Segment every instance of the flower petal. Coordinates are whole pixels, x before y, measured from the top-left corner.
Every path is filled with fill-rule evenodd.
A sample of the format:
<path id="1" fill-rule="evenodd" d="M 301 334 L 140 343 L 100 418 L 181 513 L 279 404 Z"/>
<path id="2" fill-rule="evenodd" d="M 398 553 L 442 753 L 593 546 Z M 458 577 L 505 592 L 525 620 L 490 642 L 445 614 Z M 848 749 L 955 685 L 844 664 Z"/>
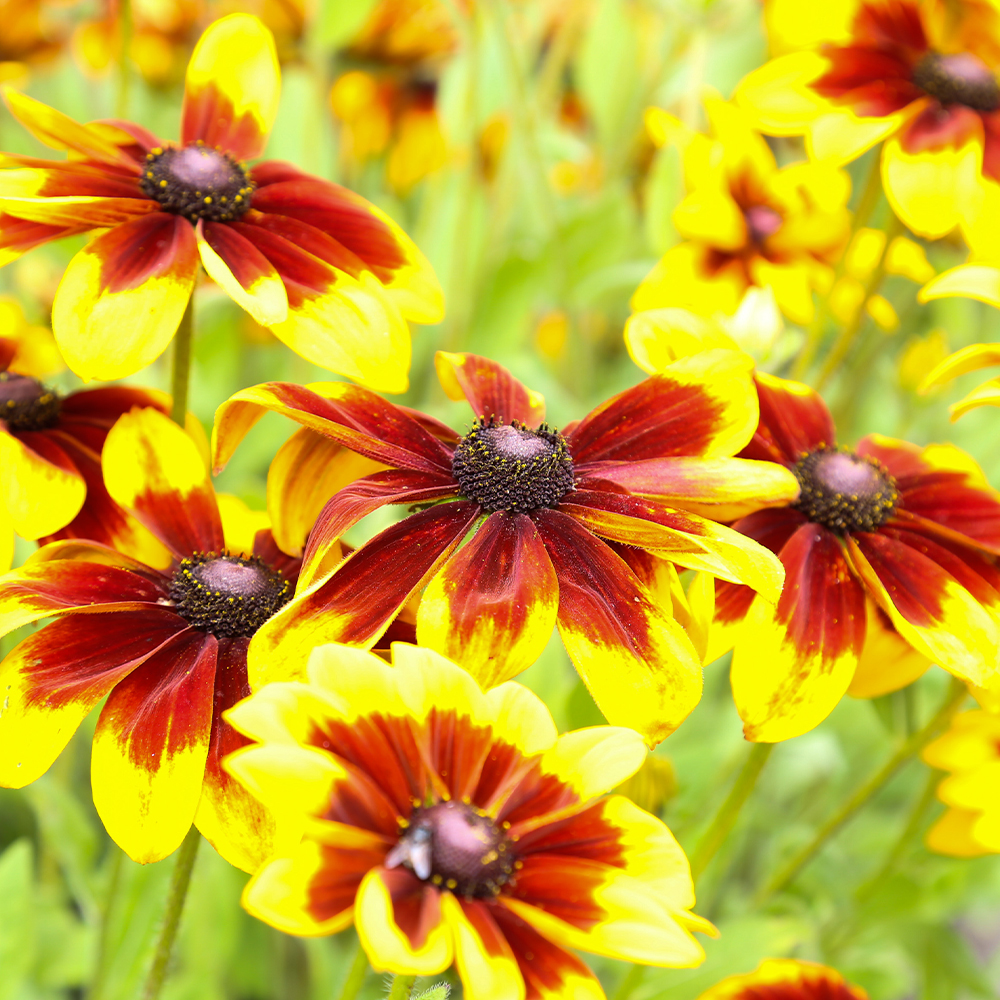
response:
<path id="1" fill-rule="evenodd" d="M 532 429 L 544 422 L 545 414 L 544 398 L 518 381 L 507 369 L 495 362 L 475 354 L 460 354 L 438 351 L 435 356 L 435 367 L 443 389 L 452 400 L 467 400 L 475 417 L 494 417 L 504 422 L 520 421 Z"/>
<path id="2" fill-rule="evenodd" d="M 117 226 L 91 242 L 72 259 L 63 276 L 53 304 L 53 332 L 68 366 L 82 378 L 109 380 L 124 377 L 149 364 L 163 352 L 176 331 L 193 290 L 198 263 L 197 246 L 191 225 L 179 216 L 158 213 Z"/>
<path id="3" fill-rule="evenodd" d="M 201 792 L 211 727 L 217 642 L 214 636 L 188 629 L 117 685 L 102 710 L 94 736 L 91 767 L 94 804 L 110 836 L 135 861 L 146 864 L 166 857 L 179 846 L 194 818 Z"/>
<path id="4" fill-rule="evenodd" d="M 152 607 L 136 611 L 122 611 L 100 616 L 73 616 L 58 620 L 20 642 L 0 664 L 0 689 L 4 694 L 0 725 L 0 786 L 21 788 L 45 773 L 90 711 L 123 679 L 186 627 L 186 623 L 169 609 Z"/>
<path id="5" fill-rule="evenodd" d="M 887 615 L 870 600 L 867 603 L 867 620 L 866 637 L 857 668 L 848 690 L 849 695 L 856 698 L 874 698 L 903 688 L 922 676 L 932 664 L 929 659 L 906 642 L 893 627 Z"/>
<path id="6" fill-rule="evenodd" d="M 962 375 L 988 367 L 1000 365 L 1000 344 L 992 343 L 976 343 L 963 348 L 951 354 L 935 366 L 924 378 L 919 387 L 922 394 L 931 388 L 942 385 Z M 1000 268 L 982 266 L 981 270 L 986 281 L 985 289 L 991 305 L 1000 306 Z M 933 281 L 921 290 L 921 302 L 933 297 L 923 294 Z M 970 274 L 970 265 L 964 265 L 947 273 L 953 273 L 958 270 L 965 269 L 966 274 Z M 983 295 L 973 296 L 984 300 Z"/>
<path id="7" fill-rule="evenodd" d="M 972 298 L 1000 308 L 1000 268 L 990 264 L 968 263 L 944 271 L 923 286 L 918 294 L 918 300 L 923 303 L 941 298 L 960 296 Z M 966 369 L 961 363 L 965 361 L 965 351 L 971 352 L 974 348 L 981 347 L 987 350 L 993 345 L 972 345 L 962 352 L 958 352 L 942 364 L 950 364 L 955 358 L 957 370 L 947 371 L 947 377 L 954 377 L 968 370 L 975 370 L 978 364 Z M 944 379 L 939 377 L 932 383 L 929 376 L 924 386 L 938 383 Z"/>
<path id="8" fill-rule="evenodd" d="M 280 91 L 280 71 L 273 36 L 259 19 L 248 14 L 236 13 L 215 21 L 207 28 L 196 45 L 187 69 L 180 141 L 185 144 L 200 140 L 210 147 L 219 147 L 239 160 L 261 156 L 277 114 Z"/>
<path id="9" fill-rule="evenodd" d="M 36 246 L 86 232 L 89 227 L 77 224 L 66 226 L 53 226 L 27 221 L 5 213 L 0 213 L 0 266 L 8 264 Z"/>
<path id="10" fill-rule="evenodd" d="M 750 445 L 741 453 L 746 458 L 769 460 L 790 466 L 796 464 L 805 453 L 823 446 L 836 445 L 836 433 L 831 416 L 822 399 L 812 388 L 801 383 L 758 372 L 755 381 L 760 404 L 760 421 Z"/>
<path id="11" fill-rule="evenodd" d="M 87 230 L 112 227 L 154 214 L 159 215 L 163 214 L 157 202 L 144 198 L 122 198 L 83 196 L 70 196 L 35 198 L 19 197 L 2 195 L 0 199 L 0 208 L 4 212 L 23 220 L 48 226 Z"/>
<path id="12" fill-rule="evenodd" d="M 568 516 L 557 511 L 543 511 L 535 519 L 559 581 L 558 627 L 569 655 L 602 712 L 610 723 L 630 726 L 642 733 L 651 747 L 671 733 L 698 703 L 702 687 L 700 658 L 680 626 L 663 613 L 647 591 L 626 566 L 606 545 Z"/>
<path id="13" fill-rule="evenodd" d="M 756 598 L 737 635 L 731 672 L 734 699 L 744 723 L 745 738 L 757 742 L 778 742 L 809 731 L 825 718 L 845 693 L 854 674 L 864 643 L 866 622 L 865 591 L 852 574 L 834 534 L 811 523 L 798 529 L 780 551 L 786 574 L 786 586 L 776 606 Z"/>
<path id="14" fill-rule="evenodd" d="M 158 410 L 148 408 L 123 415 L 108 434 L 103 453 L 105 485 L 113 499 L 129 511 L 180 559 L 197 552 L 220 552 L 224 547 L 222 524 L 209 475 L 195 444 L 185 432 Z"/>
<path id="15" fill-rule="evenodd" d="M 556 624 L 559 584 L 539 533 L 530 517 L 514 512 L 492 513 L 465 546 L 455 553 L 428 584 L 417 610 L 417 644 L 435 649 L 471 673 L 484 689 L 503 683 L 529 667 L 542 654 Z"/>
<path id="16" fill-rule="evenodd" d="M 525 1000 L 526 991 L 516 958 L 506 938 L 491 915 L 492 908 L 476 900 L 459 900 L 447 891 L 441 898 L 442 915 L 454 939 L 454 961 L 463 985 L 463 996 L 471 1000 Z"/>

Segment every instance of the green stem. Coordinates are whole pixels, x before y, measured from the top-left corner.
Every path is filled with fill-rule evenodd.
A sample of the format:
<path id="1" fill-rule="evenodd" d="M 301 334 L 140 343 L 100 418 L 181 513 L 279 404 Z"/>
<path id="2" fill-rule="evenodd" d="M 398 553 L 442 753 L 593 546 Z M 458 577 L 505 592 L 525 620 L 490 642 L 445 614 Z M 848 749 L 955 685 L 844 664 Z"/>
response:
<path id="1" fill-rule="evenodd" d="M 810 842 L 791 859 L 765 887 L 758 897 L 758 903 L 787 888 L 830 838 L 862 809 L 888 782 L 900 768 L 920 752 L 946 725 L 969 694 L 963 682 L 953 677 L 946 699 L 931 719 L 900 746 L 896 753 L 821 826 Z"/>
<path id="2" fill-rule="evenodd" d="M 733 827 L 743 806 L 753 790 L 762 771 L 774 747 L 772 743 L 754 743 L 729 793 L 693 852 L 690 859 L 692 878 L 697 881 L 726 839 Z"/>
<path id="3" fill-rule="evenodd" d="M 113 841 L 109 849 L 112 853 L 107 890 L 101 917 L 94 976 L 87 993 L 87 1000 L 99 1000 L 102 994 L 106 977 L 109 955 L 110 919 L 120 883 L 124 854 Z"/>
<path id="4" fill-rule="evenodd" d="M 339 996 L 339 1000 L 355 1000 L 367 976 L 369 969 L 369 965 L 367 956 L 359 941 L 352 963 Z"/>
<path id="5" fill-rule="evenodd" d="M 639 986 L 641 985 L 646 973 L 647 967 L 642 965 L 633 965 L 623 978 L 615 993 L 613 995 L 612 1000 L 628 1000 Z"/>
<path id="6" fill-rule="evenodd" d="M 409 1000 L 416 977 L 415 975 L 408 975 L 396 974 L 393 978 L 388 996 L 388 1000 Z"/>
<path id="7" fill-rule="evenodd" d="M 133 25 L 133 18 L 131 0 L 119 0 L 119 10 L 118 21 L 120 34 L 119 39 L 119 59 L 118 90 L 116 100 L 116 116 L 123 119 L 127 118 L 131 80 L 131 65 L 130 54 Z"/>
<path id="8" fill-rule="evenodd" d="M 172 401 L 171 418 L 182 427 L 185 426 L 189 388 L 191 363 L 191 353 L 193 334 L 193 304 L 194 298 L 193 293 L 186 307 L 174 339 L 172 377 Z"/>
<path id="9" fill-rule="evenodd" d="M 193 824 L 178 850 L 169 888 L 163 924 L 148 977 L 142 993 L 142 1000 L 157 1000 L 164 984 L 172 951 L 184 906 L 201 838 Z"/>

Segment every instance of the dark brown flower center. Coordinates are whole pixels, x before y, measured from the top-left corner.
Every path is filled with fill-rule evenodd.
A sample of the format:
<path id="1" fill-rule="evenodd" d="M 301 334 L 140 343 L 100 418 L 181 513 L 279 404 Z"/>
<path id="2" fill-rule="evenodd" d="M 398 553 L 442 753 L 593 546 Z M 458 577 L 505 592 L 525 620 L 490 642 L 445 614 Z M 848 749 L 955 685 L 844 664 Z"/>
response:
<path id="1" fill-rule="evenodd" d="M 218 637 L 251 636 L 291 598 L 291 587 L 280 571 L 274 570 L 258 557 L 242 558 L 223 553 L 197 553 L 179 563 L 170 584 L 169 593 L 177 612 L 195 628 L 210 632 Z"/>
<path id="2" fill-rule="evenodd" d="M 5 421 L 9 429 L 16 431 L 37 431 L 53 427 L 58 423 L 61 401 L 57 393 L 48 389 L 35 379 L 5 371 L 0 373 L 0 420 Z"/>
<path id="3" fill-rule="evenodd" d="M 555 506 L 574 486 L 574 469 L 567 445 L 562 435 L 543 424 L 534 431 L 516 420 L 508 424 L 491 417 L 478 419 L 459 443 L 454 454 L 452 470 L 464 496 L 480 504 L 487 511 L 516 511 L 525 513 L 542 508 Z"/>
<path id="4" fill-rule="evenodd" d="M 162 206 L 165 211 L 180 215 L 194 222 L 203 219 L 210 221 L 229 221 L 239 218 L 249 209 L 255 186 L 240 163 L 224 152 L 204 145 L 200 141 L 184 147 L 155 148 L 147 155 L 141 185 L 143 192 Z"/>
<path id="5" fill-rule="evenodd" d="M 801 486 L 800 497 L 793 506 L 804 514 L 810 521 L 821 524 L 839 534 L 855 531 L 874 531 L 891 516 L 899 501 L 899 495 L 893 478 L 880 462 L 846 449 L 822 448 L 805 455 L 792 469 Z"/>
<path id="6" fill-rule="evenodd" d="M 514 871 L 516 860 L 511 839 L 489 816 L 469 804 L 452 800 L 415 810 L 398 843 L 386 856 L 385 864 L 388 869 L 403 865 L 419 878 L 469 897 L 491 897 L 497 895 Z"/>
<path id="7" fill-rule="evenodd" d="M 753 205 L 743 212 L 749 238 L 755 243 L 761 243 L 774 234 L 782 227 L 783 219 L 779 213 L 766 205 Z"/>
<path id="8" fill-rule="evenodd" d="M 991 112 L 1000 108 L 1000 86 L 994 73 L 981 59 L 970 53 L 943 54 L 930 52 L 920 60 L 914 69 L 912 77 L 913 83 L 943 104 L 960 104 L 978 111 Z"/>

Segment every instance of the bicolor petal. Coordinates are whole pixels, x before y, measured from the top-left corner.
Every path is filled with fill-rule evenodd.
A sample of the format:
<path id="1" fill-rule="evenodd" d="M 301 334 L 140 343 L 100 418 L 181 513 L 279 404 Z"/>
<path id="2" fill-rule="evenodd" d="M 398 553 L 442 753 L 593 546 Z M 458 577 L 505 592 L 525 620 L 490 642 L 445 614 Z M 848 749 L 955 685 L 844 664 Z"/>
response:
<path id="1" fill-rule="evenodd" d="M 492 360 L 473 354 L 459 354 L 440 351 L 435 354 L 435 367 L 443 389 L 450 399 L 468 401 L 475 417 L 494 417 L 506 423 L 518 421 L 533 429 L 545 421 L 545 398 L 516 380 L 507 369 Z"/>
<path id="2" fill-rule="evenodd" d="M 477 900 L 460 900 L 450 893 L 443 893 L 441 899 L 442 916 L 454 940 L 454 961 L 463 985 L 463 995 L 470 1000 L 525 1000 L 526 992 L 525 983 L 510 945 L 492 915 L 493 908 Z"/>

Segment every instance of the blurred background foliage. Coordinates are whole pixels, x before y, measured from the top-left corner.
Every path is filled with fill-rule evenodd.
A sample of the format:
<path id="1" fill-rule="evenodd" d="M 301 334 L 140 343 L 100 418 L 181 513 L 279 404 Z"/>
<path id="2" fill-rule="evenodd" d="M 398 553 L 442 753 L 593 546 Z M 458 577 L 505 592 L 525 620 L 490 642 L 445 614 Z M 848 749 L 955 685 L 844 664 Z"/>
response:
<path id="1" fill-rule="evenodd" d="M 435 349 L 475 351 L 496 358 L 548 399 L 550 421 L 560 426 L 642 377 L 623 349 L 622 332 L 634 288 L 677 238 L 670 215 L 683 193 L 678 151 L 655 148 L 643 129 L 643 110 L 657 104 L 695 128 L 704 127 L 700 98 L 707 87 L 723 95 L 768 55 L 760 0 L 315 0 L 138 0 L 111 2 L 0 0 L 0 78 L 82 120 L 121 115 L 170 138 L 177 134 L 184 66 L 198 34 L 211 19 L 238 9 L 260 14 L 275 32 L 283 62 L 282 109 L 267 153 L 359 190 L 401 222 L 433 262 L 445 289 L 448 314 L 442 325 L 415 330 L 411 389 L 401 400 L 464 428 L 470 418 L 463 405 L 447 401 L 432 372 Z M 750 971 L 762 957 L 788 955 L 827 962 L 879 1000 L 986 998 L 1000 993 L 1000 865 L 994 857 L 962 862 L 927 853 L 920 837 L 939 807 L 929 801 L 927 766 L 912 762 L 779 896 L 761 901 L 761 884 L 932 710 L 947 679 L 936 668 L 910 689 L 871 702 L 847 700 L 814 732 L 779 745 L 736 829 L 699 884 L 699 909 L 723 931 L 697 971 L 650 970 L 633 986 L 633 1000 L 690 1000 L 726 974 Z M 105 834 L 90 802 L 88 749 L 93 726 L 83 728 L 49 774 L 23 791 L 0 790 L 0 1000 L 70 997 L 121 1000 L 137 996 L 161 914 L 171 860 L 143 868 L 123 858 Z M 950 426 L 946 404 L 970 389 L 974 375 L 926 397 L 914 393 L 921 376 L 951 349 L 1000 338 L 996 311 L 968 300 L 948 299 L 917 307 L 914 283 L 892 276 L 883 289 L 899 320 L 887 330 L 870 321 L 825 391 L 846 443 L 873 430 L 923 443 L 950 439 L 972 453 L 1000 486 L 1000 436 L 988 407 Z M 237 905 L 245 877 L 205 847 L 199 857 L 166 996 L 172 1000 L 325 1000 L 336 996 L 357 948 L 353 930 L 331 939 L 294 940 L 250 919 Z M 690 852 L 748 753 L 729 692 L 725 659 L 708 668 L 703 702 L 626 790 L 665 819 Z M 191 407 L 209 430 L 216 406 L 241 387 L 268 380 L 317 381 L 332 377 L 294 355 L 208 283 L 198 291 Z M 34 252 L 0 272 L 0 290 L 19 304 L 28 323 L 44 324 L 63 268 L 79 244 L 67 241 Z M 545 698 L 562 729 L 602 722 L 556 640 L 523 679 Z M 293 426 L 272 415 L 255 428 L 217 485 L 263 510 L 268 462 Z M 804 332 L 787 325 L 761 365 L 782 375 Z M 0 148 L 47 156 L 2 110 Z M 960 262 L 963 248 L 943 241 L 925 248 L 937 271 Z M 622 986 L 625 966 L 594 960 L 610 997 Z M 168 355 L 131 381 L 166 389 Z M 355 543 L 380 530 L 394 513 L 384 509 L 351 531 Z M 804 157 L 796 139 L 771 143 L 780 164 Z M 865 157 L 851 167 L 857 191 L 871 164 Z M 362 996 L 382 994 L 382 977 L 370 974 Z M 65 390 L 79 384 L 64 371 L 51 380 Z M 884 200 L 870 224 L 887 225 Z M 106 921 L 103 907 L 113 884 L 118 887 Z"/>

